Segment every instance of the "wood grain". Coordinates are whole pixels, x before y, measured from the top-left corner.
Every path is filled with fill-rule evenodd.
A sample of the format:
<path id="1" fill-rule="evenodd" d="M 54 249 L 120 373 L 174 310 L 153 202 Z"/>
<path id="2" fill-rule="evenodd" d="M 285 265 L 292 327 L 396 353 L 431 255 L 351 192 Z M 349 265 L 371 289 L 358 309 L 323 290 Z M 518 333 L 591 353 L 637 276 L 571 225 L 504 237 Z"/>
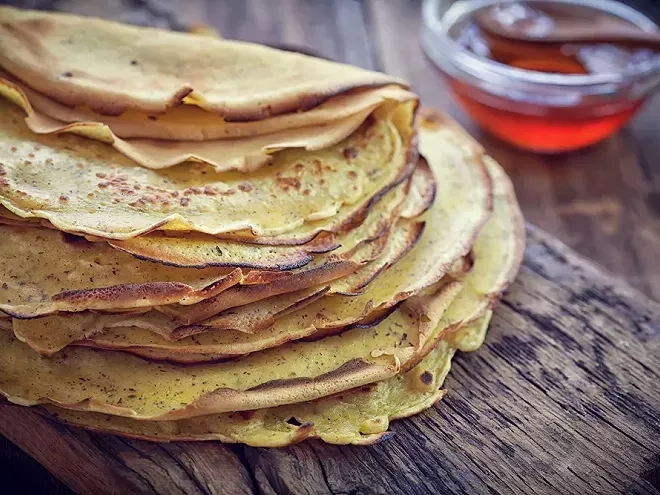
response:
<path id="1" fill-rule="evenodd" d="M 445 399 L 424 414 L 392 424 L 395 436 L 372 448 L 338 447 L 312 442 L 284 449 L 261 449 L 217 444 L 158 444 L 89 433 L 52 423 L 21 407 L 0 405 L 0 432 L 46 466 L 77 493 L 175 493 L 198 494 L 252 493 L 334 494 L 355 493 L 544 493 L 621 493 L 660 494 L 660 306 L 596 268 L 545 233 L 529 227 L 529 243 L 521 273 L 496 312 L 485 346 L 475 353 L 459 355 L 445 386 L 450 390 Z"/>
<path id="2" fill-rule="evenodd" d="M 660 485 L 658 332 L 659 308 L 610 277 L 601 275 L 585 262 L 541 233 L 534 231 L 521 277 L 497 313 L 485 349 L 458 358 L 447 384 L 451 393 L 431 412 L 393 425 L 397 437 L 372 449 L 337 448 L 314 443 L 282 450 L 264 450 L 208 444 L 201 446 L 162 446 L 82 433 L 52 424 L 24 410 L 0 406 L 0 430 L 80 493 L 436 493 L 440 492 L 503 493 L 649 493 Z M 438 106 L 458 118 L 505 167 L 512 177 L 526 217 L 652 297 L 660 300 L 660 168 L 657 158 L 659 99 L 655 98 L 624 132 L 583 152 L 563 156 L 541 157 L 516 151 L 480 131 L 455 104 L 432 64 L 425 58 L 418 44 L 420 0 L 281 0 L 112 0 L 93 2 L 81 0 L 11 0 L 17 5 L 77 12 L 132 22 L 180 29 L 199 24 L 211 24 L 226 37 L 303 48 L 326 57 L 406 76 L 427 105 Z M 16 492 L 69 493 L 8 444 L 0 441 L 0 472 L 16 482 Z"/>

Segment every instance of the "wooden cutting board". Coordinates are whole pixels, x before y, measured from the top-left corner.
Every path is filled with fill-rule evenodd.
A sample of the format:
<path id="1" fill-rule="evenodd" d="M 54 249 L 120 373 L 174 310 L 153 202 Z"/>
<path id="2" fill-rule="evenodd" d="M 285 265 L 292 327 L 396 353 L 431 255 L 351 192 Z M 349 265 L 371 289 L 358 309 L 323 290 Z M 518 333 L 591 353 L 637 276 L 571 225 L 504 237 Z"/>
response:
<path id="1" fill-rule="evenodd" d="M 0 405 L 0 432 L 35 458 L 71 488 L 80 494 L 217 494 L 262 493 L 326 494 L 517 493 L 523 494 L 660 493 L 660 306 L 603 272 L 543 232 L 529 226 L 527 251 L 520 275 L 496 311 L 485 345 L 478 352 L 458 355 L 445 385 L 449 392 L 439 404 L 419 416 L 392 423 L 393 436 L 373 447 L 340 447 L 310 442 L 284 449 L 264 449 L 208 443 L 158 444 L 90 433 L 56 424 L 23 407 Z"/>

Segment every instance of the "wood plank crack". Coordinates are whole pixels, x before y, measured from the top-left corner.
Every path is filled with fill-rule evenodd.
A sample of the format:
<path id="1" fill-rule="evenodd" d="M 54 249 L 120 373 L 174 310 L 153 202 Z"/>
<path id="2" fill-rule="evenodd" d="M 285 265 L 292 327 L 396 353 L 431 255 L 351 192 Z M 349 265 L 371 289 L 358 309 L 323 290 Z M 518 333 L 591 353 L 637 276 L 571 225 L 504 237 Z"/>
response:
<path id="1" fill-rule="evenodd" d="M 264 495 L 271 492 L 270 490 L 264 491 L 261 486 L 255 475 L 254 469 L 247 457 L 245 451 L 247 447 L 240 445 L 229 445 L 228 448 L 234 454 L 249 476 L 251 492 L 257 495 Z"/>

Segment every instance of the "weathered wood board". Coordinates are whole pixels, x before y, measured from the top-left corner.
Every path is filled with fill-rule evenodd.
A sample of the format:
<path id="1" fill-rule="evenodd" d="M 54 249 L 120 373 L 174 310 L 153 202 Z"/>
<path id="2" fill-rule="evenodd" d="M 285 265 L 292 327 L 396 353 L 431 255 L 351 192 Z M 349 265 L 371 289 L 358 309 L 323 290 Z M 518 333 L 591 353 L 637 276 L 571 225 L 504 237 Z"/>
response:
<path id="1" fill-rule="evenodd" d="M 311 442 L 284 449 L 260 449 L 211 443 L 158 444 L 90 433 L 52 423 L 31 411 L 13 406 L 0 406 L 0 433 L 29 453 L 76 492 L 83 494 L 157 493 L 214 494 L 259 493 L 327 494 L 517 493 L 523 494 L 660 493 L 660 306 L 601 271 L 546 234 L 530 226 L 525 261 L 518 278 L 498 308 L 485 345 L 475 353 L 458 355 L 447 382 L 448 394 L 436 407 L 414 418 L 393 423 L 394 436 L 374 447 L 340 447 Z"/>
<path id="2" fill-rule="evenodd" d="M 660 485 L 659 308 L 612 278 L 599 275 L 586 263 L 537 232 L 532 232 L 525 267 L 496 316 L 485 347 L 475 354 L 459 356 L 447 383 L 449 394 L 432 412 L 393 425 L 396 437 L 372 449 L 342 448 L 311 444 L 275 451 L 207 444 L 194 446 L 156 445 L 79 432 L 50 423 L 26 411 L 0 405 L 0 433 L 7 435 L 80 493 L 431 493 L 454 492 L 489 493 L 652 493 Z M 514 181 L 525 216 L 651 295 L 660 298 L 660 170 L 657 159 L 659 97 L 654 100 L 626 131 L 593 148 L 567 156 L 541 157 L 515 151 L 478 130 L 460 110 L 418 45 L 420 0 L 11 0 L 2 2 L 34 8 L 56 9 L 178 29 L 201 22 L 213 25 L 226 37 L 304 47 L 331 58 L 400 75 L 410 79 L 425 104 L 440 107 L 458 118 L 506 168 Z M 17 481 L 15 493 L 52 493 L 59 489 L 25 462 L 14 462 L 14 450 L 0 445 L 0 474 L 4 474 L 3 491 Z"/>

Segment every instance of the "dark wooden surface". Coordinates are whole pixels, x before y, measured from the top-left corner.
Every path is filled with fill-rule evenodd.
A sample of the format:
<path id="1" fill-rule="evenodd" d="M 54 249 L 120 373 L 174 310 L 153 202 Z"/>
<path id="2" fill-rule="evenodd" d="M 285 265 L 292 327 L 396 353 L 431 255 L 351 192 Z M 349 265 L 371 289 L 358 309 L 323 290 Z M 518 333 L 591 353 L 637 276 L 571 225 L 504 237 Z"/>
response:
<path id="1" fill-rule="evenodd" d="M 84 494 L 157 493 L 214 494 L 254 493 L 333 494 L 415 494 L 460 493 L 571 494 L 612 493 L 660 494 L 660 305 L 598 270 L 547 234 L 531 228 L 523 269 L 493 318 L 486 344 L 477 352 L 458 356 L 446 384 L 449 393 L 436 407 L 418 416 L 393 423 L 394 437 L 370 448 L 328 446 L 315 441 L 284 449 L 263 449 L 217 444 L 158 444 L 89 433 L 55 424 L 22 407 L 0 405 L 0 431 L 59 477 L 76 492 Z"/>
<path id="2" fill-rule="evenodd" d="M 409 475 L 394 485 L 393 491 L 411 492 L 416 479 L 418 492 L 432 491 L 429 479 L 455 492 L 491 483 L 506 492 L 508 484 L 522 492 L 550 492 L 546 484 L 555 484 L 556 493 L 571 492 L 559 482 L 562 478 L 592 481 L 591 491 L 575 483 L 579 493 L 625 491 L 624 483 L 640 483 L 639 491 L 658 481 L 660 426 L 658 422 L 658 371 L 657 308 L 625 289 L 623 299 L 606 287 L 620 285 L 614 281 L 597 282 L 590 293 L 588 279 L 574 288 L 565 264 L 537 255 L 545 249 L 534 246 L 522 278 L 498 314 L 485 350 L 459 359 L 447 385 L 454 391 L 430 414 L 394 425 L 400 439 L 370 451 L 325 447 L 317 444 L 280 451 L 203 447 L 204 455 L 183 452 L 161 469 L 176 471 L 192 468 L 191 478 L 202 476 L 199 465 L 222 464 L 246 481 L 241 486 L 267 492 L 313 493 L 311 479 L 327 492 L 368 493 L 367 483 L 378 493 L 389 478 L 380 476 L 410 465 Z M 58 0 L 13 0 L 5 3 L 99 15 L 129 22 L 182 28 L 199 23 L 215 26 L 225 37 L 298 46 L 335 59 L 408 77 L 425 104 L 445 109 L 473 133 L 511 174 L 527 220 L 539 226 L 656 300 L 660 298 L 660 132 L 657 126 L 660 98 L 653 100 L 622 133 L 587 150 L 565 156 L 541 157 L 517 151 L 478 130 L 456 105 L 418 45 L 420 0 Z M 160 447 L 82 435 L 54 455 L 51 443 L 21 446 L 60 475 L 67 462 L 65 482 L 78 489 L 84 488 L 79 452 L 99 455 L 92 446 L 109 442 L 118 458 L 138 471 L 123 469 L 119 473 L 142 490 L 151 483 L 162 493 L 163 471 L 138 451 L 160 452 Z M 67 493 L 67 489 L 44 474 L 43 470 L 7 441 L 0 441 L 0 468 L 21 492 Z M 0 413 L 0 424 L 21 423 L 25 432 L 34 427 L 51 439 L 53 429 L 41 421 L 28 420 L 4 407 Z M 238 481 L 214 470 L 215 493 L 231 493 Z M 538 300 L 516 301 L 528 291 L 538 291 L 551 316 L 539 315 Z M 550 296 L 530 284 L 544 282 L 536 265 L 549 279 Z M 421 433 L 449 442 L 447 446 L 424 444 Z M 561 299 L 567 307 L 546 305 L 577 290 L 576 298 Z M 121 462 L 101 454 L 108 466 Z M 171 445 L 162 452 L 180 452 Z M 588 429 L 570 430 L 575 423 Z M 471 448 L 463 453 L 456 443 Z M 412 445 L 400 438 L 413 437 Z M 549 409 L 535 410 L 547 402 Z M 544 266 L 537 258 L 552 262 Z"/>

